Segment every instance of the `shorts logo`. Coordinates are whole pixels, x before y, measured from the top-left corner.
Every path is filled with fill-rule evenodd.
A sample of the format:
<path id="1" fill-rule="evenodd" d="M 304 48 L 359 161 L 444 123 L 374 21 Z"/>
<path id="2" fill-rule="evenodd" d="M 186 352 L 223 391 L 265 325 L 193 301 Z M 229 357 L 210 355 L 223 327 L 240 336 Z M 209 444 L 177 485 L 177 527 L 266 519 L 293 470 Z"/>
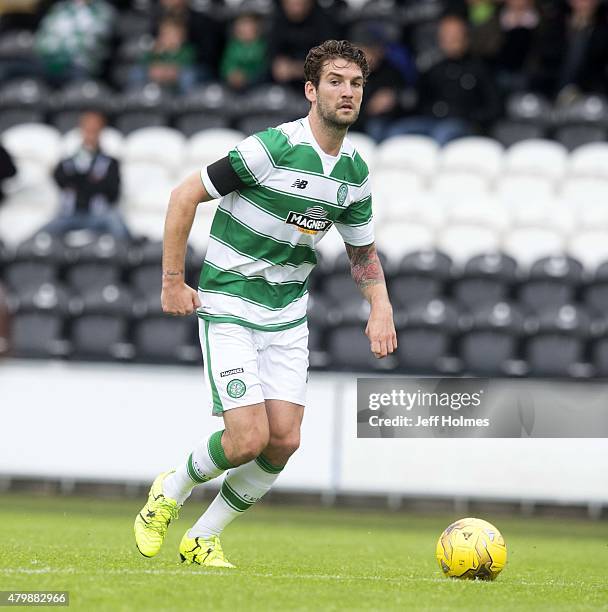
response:
<path id="1" fill-rule="evenodd" d="M 232 379 L 227 385 L 227 392 L 230 397 L 235 399 L 239 399 L 245 394 L 246 390 L 246 385 L 242 380 L 238 379 Z"/>
<path id="2" fill-rule="evenodd" d="M 294 211 L 290 211 L 286 220 L 286 223 L 293 225 L 301 232 L 314 235 L 321 231 L 327 230 L 331 226 L 332 221 L 326 218 L 328 213 L 323 207 L 320 206 L 308 207 L 304 213 L 299 213 Z"/>
<path id="3" fill-rule="evenodd" d="M 342 206 L 345 202 L 347 198 L 348 194 L 348 188 L 347 184 L 342 183 L 338 189 L 337 194 L 337 202 L 339 206 Z"/>
<path id="4" fill-rule="evenodd" d="M 238 367 L 240 368 L 235 368 L 220 372 L 220 377 L 224 377 L 237 374 L 244 373 L 244 372 L 243 368 Z"/>

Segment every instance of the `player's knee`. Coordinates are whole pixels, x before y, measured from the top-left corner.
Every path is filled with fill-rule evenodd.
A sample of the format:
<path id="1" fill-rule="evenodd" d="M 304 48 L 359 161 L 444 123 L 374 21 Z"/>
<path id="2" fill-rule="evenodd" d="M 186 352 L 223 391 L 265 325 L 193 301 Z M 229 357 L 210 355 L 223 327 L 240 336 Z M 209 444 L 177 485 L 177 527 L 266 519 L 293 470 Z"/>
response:
<path id="1" fill-rule="evenodd" d="M 269 443 L 269 447 L 273 453 L 281 456 L 287 458 L 294 454 L 298 450 L 300 443 L 300 435 L 298 431 L 281 437 L 271 436 Z"/>
<path id="2" fill-rule="evenodd" d="M 268 445 L 269 437 L 268 431 L 260 430 L 255 430 L 250 432 L 240 440 L 237 450 L 239 458 L 241 464 L 252 460 L 259 456 L 265 447 Z"/>

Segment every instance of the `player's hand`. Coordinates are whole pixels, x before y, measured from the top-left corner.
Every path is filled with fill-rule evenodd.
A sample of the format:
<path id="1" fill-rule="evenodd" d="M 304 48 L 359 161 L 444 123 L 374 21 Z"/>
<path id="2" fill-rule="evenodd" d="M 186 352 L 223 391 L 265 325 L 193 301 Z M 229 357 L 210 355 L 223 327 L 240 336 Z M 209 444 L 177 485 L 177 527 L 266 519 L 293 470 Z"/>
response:
<path id="1" fill-rule="evenodd" d="M 193 289 L 183 282 L 163 285 L 161 296 L 161 304 L 163 312 L 169 314 L 178 316 L 192 314 L 201 305 L 198 293 Z"/>
<path id="2" fill-rule="evenodd" d="M 393 318 L 392 307 L 388 301 L 377 305 L 373 305 L 365 332 L 370 341 L 371 351 L 376 358 L 382 358 L 394 352 L 397 348 L 397 338 Z"/>

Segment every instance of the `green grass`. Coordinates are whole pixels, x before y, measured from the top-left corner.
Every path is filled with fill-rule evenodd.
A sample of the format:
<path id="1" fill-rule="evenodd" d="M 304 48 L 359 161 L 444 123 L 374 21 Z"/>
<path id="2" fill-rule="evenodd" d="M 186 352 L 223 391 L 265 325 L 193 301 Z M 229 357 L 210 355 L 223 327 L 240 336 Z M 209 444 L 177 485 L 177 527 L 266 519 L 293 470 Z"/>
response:
<path id="1" fill-rule="evenodd" d="M 394 513 L 376 513 L 309 508 L 256 507 L 229 527 L 223 538 L 224 550 L 239 570 L 210 570 L 179 565 L 176 548 L 183 532 L 197 516 L 199 502 L 193 501 L 185 507 L 179 522 L 171 529 L 163 550 L 155 559 L 145 559 L 135 551 L 131 523 L 143 500 L 114 501 L 6 495 L 0 497 L 0 590 L 69 590 L 72 610 L 202 610 L 206 611 L 335 610 L 587 610 L 608 609 L 608 523 L 598 522 L 517 519 L 483 516 L 497 525 L 505 537 L 509 552 L 508 566 L 494 583 L 455 581 L 442 577 L 433 554 L 438 535 L 456 516 L 432 517 Z"/>

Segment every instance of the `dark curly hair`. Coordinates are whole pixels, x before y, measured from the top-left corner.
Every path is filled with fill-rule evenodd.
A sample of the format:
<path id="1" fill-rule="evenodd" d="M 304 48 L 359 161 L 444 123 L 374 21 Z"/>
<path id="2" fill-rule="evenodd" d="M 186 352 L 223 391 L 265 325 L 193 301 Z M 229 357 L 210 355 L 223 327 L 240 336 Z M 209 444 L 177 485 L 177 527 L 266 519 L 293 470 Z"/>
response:
<path id="1" fill-rule="evenodd" d="M 319 45 L 310 49 L 307 55 L 304 66 L 305 80 L 312 82 L 315 87 L 318 87 L 323 66 L 329 59 L 341 58 L 354 63 L 360 67 L 365 82 L 369 74 L 369 66 L 365 55 L 363 51 L 346 40 L 327 40 Z"/>

